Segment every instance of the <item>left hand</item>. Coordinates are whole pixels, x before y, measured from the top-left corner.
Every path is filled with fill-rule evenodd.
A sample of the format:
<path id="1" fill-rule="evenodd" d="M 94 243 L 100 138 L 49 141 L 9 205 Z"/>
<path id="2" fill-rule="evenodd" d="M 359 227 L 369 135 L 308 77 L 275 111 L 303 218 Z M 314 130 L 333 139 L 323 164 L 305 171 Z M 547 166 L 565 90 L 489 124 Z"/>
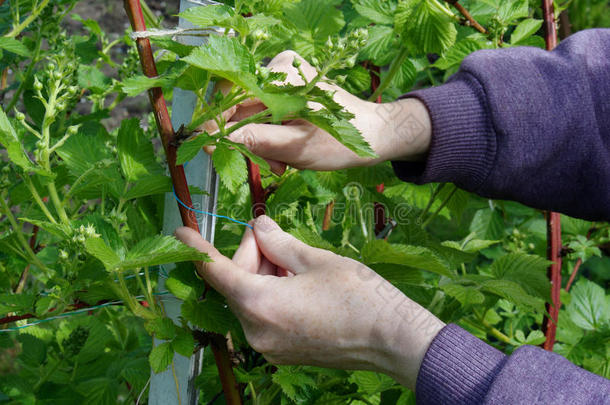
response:
<path id="1" fill-rule="evenodd" d="M 222 255 L 196 232 L 188 228 L 179 228 L 175 235 L 187 244 L 209 254 L 213 262 L 197 264 L 199 274 L 224 296 L 242 324 L 247 340 L 255 350 L 262 353 L 270 363 L 311 365 L 335 368 L 372 370 L 388 374 L 413 389 L 422 359 L 433 338 L 444 325 L 429 312 L 405 296 L 391 284 L 372 270 L 357 261 L 321 249 L 310 247 L 282 230 L 269 217 L 263 216 L 253 221 L 254 230 L 247 229 L 241 243 L 232 260 Z M 277 277 L 278 268 L 287 269 L 293 277 Z"/>

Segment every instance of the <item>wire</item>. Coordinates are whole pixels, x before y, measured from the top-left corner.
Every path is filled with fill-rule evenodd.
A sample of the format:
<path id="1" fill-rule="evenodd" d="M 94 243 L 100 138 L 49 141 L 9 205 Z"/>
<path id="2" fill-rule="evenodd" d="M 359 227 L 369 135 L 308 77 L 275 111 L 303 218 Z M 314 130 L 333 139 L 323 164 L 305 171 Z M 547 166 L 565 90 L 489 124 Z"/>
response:
<path id="1" fill-rule="evenodd" d="M 110 306 L 119 305 L 123 304 L 123 301 L 113 301 L 110 302 L 94 306 L 73 311 L 67 312 L 54 316 L 48 318 L 42 319 L 26 324 L 10 328 L 0 329 L 0 333 L 5 333 L 9 332 L 16 331 L 50 321 L 67 317 L 77 315 L 81 313 L 95 310 Z M 168 290 L 163 292 L 155 293 L 152 295 L 165 295 L 170 294 Z M 137 299 L 144 298 L 144 296 L 140 296 L 135 298 Z"/>
<path id="2" fill-rule="evenodd" d="M 185 208 L 196 213 L 215 217 L 228 220 L 235 223 L 245 226 L 251 229 L 254 229 L 251 225 L 245 222 L 226 216 L 209 212 L 199 210 L 188 206 L 180 200 L 175 191 L 176 190 L 172 188 L 173 193 L 177 202 Z"/>

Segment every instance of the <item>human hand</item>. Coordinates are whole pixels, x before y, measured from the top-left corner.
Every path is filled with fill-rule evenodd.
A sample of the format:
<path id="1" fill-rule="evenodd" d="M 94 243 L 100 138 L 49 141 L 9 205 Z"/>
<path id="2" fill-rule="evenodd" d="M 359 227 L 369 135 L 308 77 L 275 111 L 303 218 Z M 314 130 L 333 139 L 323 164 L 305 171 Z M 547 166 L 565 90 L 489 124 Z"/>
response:
<path id="1" fill-rule="evenodd" d="M 282 125 L 264 124 L 250 124 L 232 133 L 229 137 L 233 141 L 242 143 L 254 153 L 268 160 L 273 171 L 280 175 L 285 169 L 285 163 L 298 169 L 331 170 L 373 165 L 388 160 L 419 160 L 425 155 L 429 148 L 431 133 L 431 124 L 427 108 L 418 99 L 404 99 L 393 103 L 377 104 L 360 99 L 336 85 L 321 81 L 317 86 L 335 93 L 334 100 L 356 116 L 351 122 L 361 133 L 378 157 L 373 159 L 360 157 L 346 147 L 325 131 L 304 120 L 293 120 Z M 303 79 L 293 65 L 295 58 L 301 61 L 300 68 L 309 81 L 316 75 L 316 69 L 293 51 L 285 51 L 276 56 L 267 66 L 273 71 L 287 73 L 286 82 L 295 85 L 304 85 Z M 225 112 L 224 119 L 230 122 L 239 121 L 265 109 L 264 105 L 258 100 L 250 100 Z M 211 152 L 214 147 L 209 147 L 206 151 Z M 216 125 L 211 121 L 209 125 Z"/>
<path id="2" fill-rule="evenodd" d="M 179 228 L 175 235 L 185 243 L 209 254 L 213 262 L 196 264 L 199 274 L 225 297 L 242 324 L 246 337 L 251 346 L 273 364 L 311 365 L 334 368 L 371 370 L 386 373 L 413 390 L 422 359 L 431 341 L 444 325 L 441 321 L 402 293 L 372 270 L 357 261 L 324 250 L 311 247 L 284 232 L 269 217 L 263 216 L 253 221 L 253 230 L 247 229 L 241 243 L 232 260 L 222 255 L 196 232 L 188 228 Z M 277 277 L 278 268 L 287 269 L 293 277 Z"/>

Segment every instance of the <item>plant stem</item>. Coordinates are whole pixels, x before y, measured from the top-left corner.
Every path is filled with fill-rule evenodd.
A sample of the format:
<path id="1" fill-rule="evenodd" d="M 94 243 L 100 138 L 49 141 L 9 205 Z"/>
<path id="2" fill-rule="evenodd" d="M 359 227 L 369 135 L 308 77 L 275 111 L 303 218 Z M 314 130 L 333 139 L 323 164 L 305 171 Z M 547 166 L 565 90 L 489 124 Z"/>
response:
<path id="1" fill-rule="evenodd" d="M 398 72 L 401 66 L 407 58 L 409 52 L 407 48 L 403 47 L 398 54 L 391 64 L 388 72 L 372 95 L 367 99 L 370 101 L 375 101 L 389 86 L 391 82 Z"/>
<path id="2" fill-rule="evenodd" d="M 445 198 L 435 212 L 430 215 L 424 222 L 421 227 L 424 228 L 430 223 L 433 218 L 435 218 L 448 203 L 456 192 L 458 187 L 454 186 L 454 188 Z"/>
<path id="3" fill-rule="evenodd" d="M 442 189 L 447 183 L 443 183 L 438 185 L 432 193 L 430 197 L 426 206 L 423 211 L 420 215 L 418 219 L 421 221 L 427 215 L 439 193 Z"/>
<path id="4" fill-rule="evenodd" d="M 32 10 L 31 14 L 18 25 L 14 27 L 11 31 L 3 37 L 10 38 L 14 38 L 18 36 L 31 22 L 35 20 L 48 4 L 50 0 L 43 0 L 42 2 L 36 9 Z"/>
<path id="5" fill-rule="evenodd" d="M 485 327 L 490 334 L 502 342 L 510 345 L 514 345 L 515 343 L 513 340 L 492 325 L 484 319 L 484 315 L 475 310 L 473 310 L 474 313 L 481 325 Z"/>
<path id="6" fill-rule="evenodd" d="M 175 134 L 161 88 L 154 88 L 149 91 L 150 100 L 154 111 L 157 125 L 165 152 L 172 182 L 176 195 L 187 206 L 193 206 L 183 167 L 176 165 L 177 146 L 175 142 Z M 226 343 L 226 338 L 221 335 L 212 335 L 212 351 L 215 359 L 227 404 L 234 405 L 241 405 L 242 403 L 237 383 L 232 368 L 231 362 Z M 144 74 L 149 77 L 157 76 L 157 71 L 153 53 L 149 39 L 141 38 L 137 40 L 138 50 Z M 124 0 L 124 6 L 134 31 L 143 31 L 147 29 L 139 0 Z M 199 232 L 198 223 L 195 214 L 180 205 L 179 208 L 183 224 Z"/>
<path id="7" fill-rule="evenodd" d="M 551 284 L 551 302 L 546 304 L 546 312 L 543 320 L 542 329 L 545 335 L 546 339 L 542 346 L 546 351 L 553 351 L 553 347 L 555 342 L 559 311 L 561 304 L 560 298 L 562 258 L 561 254 L 562 246 L 560 214 L 555 212 L 547 212 L 547 258 L 553 262 L 548 269 L 547 275 Z M 545 40 L 546 48 L 549 52 L 557 46 L 557 29 L 554 14 L 554 7 L 553 0 L 542 0 L 542 8 L 544 20 Z M 550 103 L 555 100 L 549 100 Z"/>
<path id="8" fill-rule="evenodd" d="M 11 226 L 17 237 L 17 238 L 23 249 L 30 258 L 31 262 L 44 271 L 48 274 L 51 272 L 49 268 L 41 262 L 34 252 L 30 246 L 23 233 L 21 227 L 17 222 L 8 205 L 6 201 L 6 196 L 7 195 L 3 194 L 0 199 L 0 208 L 7 218 Z"/>
<path id="9" fill-rule="evenodd" d="M 227 129 L 223 135 L 225 137 L 247 125 L 253 123 L 260 123 L 267 122 L 270 117 L 268 110 L 264 110 L 251 116 L 245 119 L 240 121 L 236 124 Z M 266 117 L 267 119 L 262 119 Z"/>
<path id="10" fill-rule="evenodd" d="M 30 264 L 27 264 L 22 273 L 17 284 L 13 290 L 15 294 L 21 294 L 26 284 L 30 268 Z M 36 247 L 36 241 L 39 228 L 38 226 L 34 226 L 33 229 L 32 234 L 29 240 L 29 245 L 33 252 Z"/>
<path id="11" fill-rule="evenodd" d="M 23 178 L 24 182 L 30 191 L 35 201 L 39 207 L 45 215 L 50 222 L 54 224 L 58 224 L 56 220 L 48 209 L 46 205 L 43 201 L 33 183 L 30 177 L 26 175 Z"/>
<path id="12" fill-rule="evenodd" d="M 568 293 L 574 280 L 579 271 L 580 267 L 582 264 L 582 260 L 580 257 L 576 262 L 574 266 L 569 279 L 566 285 L 565 290 Z"/>
<path id="13" fill-rule="evenodd" d="M 471 26 L 483 34 L 488 34 L 488 31 L 476 21 L 466 9 L 460 4 L 458 0 L 444 0 L 446 1 L 457 9 L 468 22 L 468 25 Z"/>

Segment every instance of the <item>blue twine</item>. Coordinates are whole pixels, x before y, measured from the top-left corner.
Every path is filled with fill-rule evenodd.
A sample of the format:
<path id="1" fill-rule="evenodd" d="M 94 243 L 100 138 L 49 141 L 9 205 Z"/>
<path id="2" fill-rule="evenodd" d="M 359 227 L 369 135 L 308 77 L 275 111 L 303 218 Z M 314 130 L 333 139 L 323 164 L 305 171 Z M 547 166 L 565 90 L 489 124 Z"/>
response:
<path id="1" fill-rule="evenodd" d="M 249 224 L 227 216 L 199 210 L 188 206 L 180 200 L 176 193 L 174 189 L 172 188 L 173 193 L 175 198 L 177 202 L 185 208 L 196 213 L 202 214 L 219 218 L 228 220 L 235 223 L 245 226 L 251 229 L 253 229 L 253 227 Z"/>
<path id="2" fill-rule="evenodd" d="M 199 210 L 188 206 L 180 200 L 175 191 L 175 190 L 172 184 L 172 190 L 175 198 L 177 202 L 185 208 L 191 211 L 205 215 L 212 216 L 218 218 L 225 219 L 238 224 L 243 225 L 253 230 L 253 227 L 249 224 L 227 216 Z M 183 167 L 187 166 L 189 162 L 184 162 Z"/>
<path id="3" fill-rule="evenodd" d="M 74 311 L 68 312 L 47 318 L 43 319 L 36 320 L 36 321 L 19 326 L 4 329 L 0 329 L 0 333 L 5 333 L 15 331 L 33 326 L 54 320 L 77 315 L 84 312 L 88 312 L 94 310 L 99 309 L 110 306 L 123 304 L 123 301 L 114 301 L 98 305 L 87 308 L 79 309 Z M 153 295 L 158 296 L 170 294 L 168 291 L 159 292 L 159 293 L 153 293 Z M 145 298 L 143 296 L 139 296 L 135 299 Z"/>

